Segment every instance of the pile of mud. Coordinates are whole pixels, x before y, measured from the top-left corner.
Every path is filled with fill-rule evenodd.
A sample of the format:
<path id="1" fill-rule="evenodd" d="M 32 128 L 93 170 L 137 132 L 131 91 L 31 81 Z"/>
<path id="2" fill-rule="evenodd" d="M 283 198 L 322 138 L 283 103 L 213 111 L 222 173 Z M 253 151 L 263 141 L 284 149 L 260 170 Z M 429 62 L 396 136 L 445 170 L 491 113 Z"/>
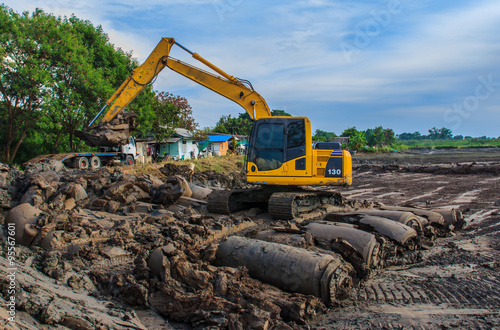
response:
<path id="1" fill-rule="evenodd" d="M 361 172 L 367 171 L 382 172 L 405 172 L 416 173 L 439 174 L 491 174 L 496 175 L 500 174 L 500 163 L 493 162 L 479 163 L 474 162 L 466 164 L 443 164 L 421 165 L 400 165 L 396 164 L 380 165 L 366 165 L 366 164 L 354 166 L 354 170 Z"/>
<path id="2" fill-rule="evenodd" d="M 128 139 L 131 135 L 138 125 L 135 121 L 138 115 L 133 112 L 124 112 L 119 114 L 109 122 L 104 124 L 97 124 L 90 127 L 87 127 L 81 131 L 75 129 L 75 136 L 82 140 L 89 146 L 105 146 L 114 147 L 128 143 Z"/>
<path id="3" fill-rule="evenodd" d="M 0 296 L 5 302 L 11 299 L 11 290 L 15 291 L 15 308 L 18 325 L 38 323 L 85 329 L 149 328 L 140 311 L 149 310 L 159 319 L 158 313 L 168 320 L 203 327 L 239 329 L 296 328 L 342 302 L 353 286 L 376 271 L 393 264 L 410 263 L 420 260 L 419 249 L 431 245 L 436 236 L 448 234 L 458 221 L 436 213 L 432 216 L 421 214 L 382 224 L 375 219 L 378 215 L 356 212 L 356 203 L 350 202 L 319 214 L 317 218 L 295 222 L 281 221 L 271 222 L 263 210 L 253 210 L 232 216 L 208 214 L 204 198 L 195 198 L 194 190 L 218 187 L 228 188 L 245 186 L 243 174 L 222 175 L 212 172 L 194 173 L 188 168 L 167 163 L 161 171 L 165 176 L 160 178 L 147 174 L 125 175 L 119 167 L 87 171 L 56 171 L 49 170 L 22 172 L 4 165 L 0 166 L 4 234 L 1 241 L 0 269 L 3 274 L 15 265 L 16 271 L 14 283 L 4 276 L 0 280 Z M 9 259 L 8 251 L 13 239 L 17 245 L 15 259 Z M 352 233 L 354 239 L 338 237 L 339 231 Z M 404 213 L 409 212 L 385 207 L 386 211 Z M 5 314 L 10 310 L 0 309 L 0 313 Z"/>

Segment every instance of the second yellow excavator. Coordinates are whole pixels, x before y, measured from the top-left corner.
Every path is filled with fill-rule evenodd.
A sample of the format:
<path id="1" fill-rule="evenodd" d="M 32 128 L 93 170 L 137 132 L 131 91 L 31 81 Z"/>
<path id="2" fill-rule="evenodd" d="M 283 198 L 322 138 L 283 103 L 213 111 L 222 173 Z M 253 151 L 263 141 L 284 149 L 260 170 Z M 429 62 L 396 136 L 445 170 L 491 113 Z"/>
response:
<path id="1" fill-rule="evenodd" d="M 323 204 L 335 204 L 342 197 L 334 191 L 306 189 L 311 186 L 351 185 L 352 181 L 352 160 L 349 152 L 341 149 L 340 144 L 331 142 L 317 143 L 313 145 L 310 119 L 303 117 L 273 116 L 265 100 L 253 88 L 250 82 L 229 75 L 196 53 L 192 52 L 171 38 L 163 38 L 143 64 L 136 68 L 111 97 L 101 111 L 94 119 L 91 125 L 106 108 L 108 108 L 99 125 L 108 123 L 116 116 L 166 67 L 231 100 L 242 106 L 254 121 L 247 152 L 246 176 L 248 182 L 258 184 L 261 188 L 224 191 L 215 191 L 209 196 L 208 211 L 220 213 L 231 213 L 260 204 L 268 204 L 268 212 L 276 219 L 293 219 L 302 213 L 310 211 Z M 198 68 L 169 56 L 171 49 L 175 45 L 190 53 L 192 57 L 205 65 L 215 73 Z"/>

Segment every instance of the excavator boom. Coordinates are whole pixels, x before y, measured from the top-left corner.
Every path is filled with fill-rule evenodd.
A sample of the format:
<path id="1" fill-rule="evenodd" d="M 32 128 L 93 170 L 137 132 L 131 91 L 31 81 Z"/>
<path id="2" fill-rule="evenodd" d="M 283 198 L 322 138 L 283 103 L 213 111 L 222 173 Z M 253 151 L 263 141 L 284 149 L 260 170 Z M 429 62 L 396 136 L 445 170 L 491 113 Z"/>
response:
<path id="1" fill-rule="evenodd" d="M 90 123 L 88 128 L 75 132 L 76 136 L 82 139 L 90 146 L 116 146 L 125 142 L 136 127 L 134 115 L 123 118 L 116 118 L 140 93 L 148 84 L 152 83 L 161 71 L 166 67 L 227 98 L 243 107 L 253 120 L 272 116 L 271 112 L 265 100 L 256 92 L 248 81 L 236 78 L 228 74 L 196 53 L 192 52 L 178 43 L 172 38 L 162 38 L 143 64 L 133 70 L 131 74 L 107 101 L 106 104 Z M 214 74 L 176 59 L 169 56 L 171 49 L 175 44 L 190 54 L 196 59 L 218 74 Z M 107 109 L 99 123 L 94 125 L 98 118 Z"/>
<path id="2" fill-rule="evenodd" d="M 108 123 L 114 118 L 150 83 L 155 79 L 165 66 L 182 75 L 196 82 L 233 101 L 243 107 L 253 120 L 271 116 L 271 112 L 265 100 L 250 86 L 244 84 L 245 81 L 234 77 L 228 74 L 198 54 L 190 51 L 186 48 L 178 43 L 172 38 L 162 38 L 145 62 L 134 70 L 131 74 L 108 100 L 105 107 L 109 107 L 100 123 Z M 197 60 L 220 75 L 216 75 L 191 65 L 169 56 L 171 50 L 173 45 L 177 45 L 182 49 L 191 54 L 193 58 Z"/>

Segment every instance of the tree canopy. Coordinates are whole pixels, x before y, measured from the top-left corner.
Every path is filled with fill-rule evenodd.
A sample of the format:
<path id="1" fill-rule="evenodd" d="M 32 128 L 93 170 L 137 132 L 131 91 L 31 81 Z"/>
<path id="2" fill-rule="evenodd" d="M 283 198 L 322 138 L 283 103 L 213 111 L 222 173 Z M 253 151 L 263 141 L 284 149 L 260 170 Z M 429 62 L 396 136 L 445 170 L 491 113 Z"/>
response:
<path id="1" fill-rule="evenodd" d="M 338 136 L 333 132 L 328 132 L 318 129 L 315 132 L 315 133 L 312 138 L 313 141 L 316 142 L 326 142 L 331 140 L 333 138 Z"/>
<path id="2" fill-rule="evenodd" d="M 253 123 L 248 113 L 244 112 L 239 114 L 238 117 L 232 117 L 231 115 L 225 116 L 221 116 L 219 120 L 216 124 L 214 128 L 210 129 L 214 132 L 227 134 L 250 135 Z M 290 116 L 292 115 L 282 110 L 273 109 L 271 112 L 272 116 Z"/>
<path id="3" fill-rule="evenodd" d="M 74 137 L 74 129 L 81 129 L 89 123 L 108 99 L 138 64 L 133 60 L 131 55 L 115 48 L 101 26 L 94 27 L 91 22 L 82 20 L 74 16 L 67 18 L 56 17 L 37 9 L 35 12 L 18 14 L 4 5 L 0 5 L 0 16 L 0 113 L 3 118 L 0 122 L 2 149 L 2 161 L 9 163 L 16 161 L 21 162 L 41 153 L 53 153 L 75 151 L 87 148 L 80 140 Z M 166 93 L 156 95 L 151 86 L 147 86 L 144 91 L 126 108 L 137 113 L 140 132 L 161 131 L 160 127 L 180 126 L 193 130 L 198 126 L 192 118 L 192 111 L 186 99 Z"/>

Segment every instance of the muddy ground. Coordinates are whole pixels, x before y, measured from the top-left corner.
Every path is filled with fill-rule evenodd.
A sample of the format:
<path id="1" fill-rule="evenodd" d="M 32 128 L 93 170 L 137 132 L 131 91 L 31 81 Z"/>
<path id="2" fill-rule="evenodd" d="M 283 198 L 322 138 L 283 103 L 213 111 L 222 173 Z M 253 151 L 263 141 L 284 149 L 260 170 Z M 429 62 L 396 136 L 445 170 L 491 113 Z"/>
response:
<path id="1" fill-rule="evenodd" d="M 345 329 L 371 328 L 402 329 L 436 329 L 459 328 L 487 329 L 500 328 L 500 212 L 500 178 L 497 173 L 462 174 L 446 171 L 442 174 L 436 174 L 438 167 L 447 170 L 460 164 L 475 167 L 500 165 L 500 149 L 486 149 L 452 150 L 425 150 L 385 155 L 354 155 L 354 180 L 353 186 L 340 190 L 345 197 L 380 202 L 391 205 L 410 205 L 422 207 L 435 206 L 454 206 L 463 210 L 467 226 L 464 230 L 456 231 L 453 236 L 436 240 L 435 246 L 424 252 L 423 261 L 415 265 L 385 269 L 354 290 L 341 308 L 334 308 L 309 325 L 313 328 L 324 329 L 334 328 Z M 435 172 L 425 174 L 426 169 Z"/>
<path id="2" fill-rule="evenodd" d="M 427 208 L 446 206 L 462 209 L 467 222 L 466 227 L 426 245 L 420 262 L 389 267 L 375 272 L 350 290 L 349 296 L 330 307 L 314 296 L 286 292 L 251 278 L 245 269 L 214 266 L 213 261 L 217 244 L 225 235 L 272 226 L 266 213 L 258 209 L 228 217 L 207 214 L 202 201 L 179 197 L 183 191 L 172 175 L 190 176 L 186 169 L 168 165 L 162 169 L 163 177 L 156 178 L 146 174 L 131 175 L 118 168 L 87 172 L 71 171 L 52 173 L 21 173 L 5 166 L 1 167 L 0 200 L 4 217 L 15 206 L 25 202 L 38 207 L 42 213 L 26 233 L 31 234 L 29 246 L 18 246 L 16 253 L 16 323 L 8 322 L 9 280 L 2 274 L 9 271 L 6 235 L 2 243 L 0 290 L 0 326 L 15 329 L 158 329 L 223 328 L 236 329 L 299 328 L 330 329 L 387 328 L 391 329 L 500 328 L 500 295 L 499 291 L 500 239 L 500 149 L 455 150 L 422 150 L 382 155 L 354 155 L 354 185 L 339 190 L 346 199 Z M 192 181 L 201 186 L 215 189 L 241 186 L 241 176 L 237 174 L 225 175 L 207 172 L 193 174 Z"/>

